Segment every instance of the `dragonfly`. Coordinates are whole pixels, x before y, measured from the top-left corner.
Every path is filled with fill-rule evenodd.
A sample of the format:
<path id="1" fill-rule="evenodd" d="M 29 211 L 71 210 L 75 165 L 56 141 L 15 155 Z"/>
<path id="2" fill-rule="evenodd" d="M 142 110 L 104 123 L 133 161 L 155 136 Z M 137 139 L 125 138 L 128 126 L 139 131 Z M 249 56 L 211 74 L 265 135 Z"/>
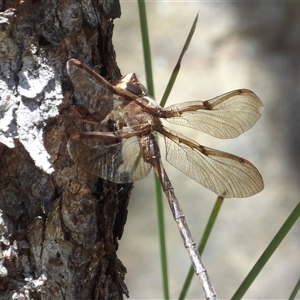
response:
<path id="1" fill-rule="evenodd" d="M 204 132 L 218 138 L 235 138 L 252 127 L 261 116 L 263 105 L 258 96 L 251 91 L 246 89 L 235 90 L 206 101 L 192 101 L 171 105 L 164 108 L 148 95 L 147 89 L 140 83 L 135 73 L 131 73 L 124 77 L 114 85 L 109 82 L 86 65 L 76 59 L 72 59 L 67 62 L 67 72 L 79 100 L 79 104 L 89 110 L 90 114 L 94 116 L 101 131 L 89 131 L 72 134 L 68 142 L 68 150 L 71 157 L 76 163 L 91 173 L 104 179 L 118 183 L 130 183 L 145 178 L 153 168 L 159 180 L 168 202 L 195 271 L 201 282 L 207 299 L 216 299 L 216 295 L 189 229 L 183 212 L 175 194 L 174 189 L 162 163 L 160 151 L 156 138 L 156 133 L 160 134 L 165 138 L 166 152 L 166 160 L 178 169 L 194 180 L 222 197 L 248 197 L 261 191 L 264 186 L 263 180 L 259 172 L 252 163 L 243 158 L 204 146 L 189 138 L 165 126 L 162 120 L 188 127 Z M 105 130 L 112 122 L 111 131 Z"/>

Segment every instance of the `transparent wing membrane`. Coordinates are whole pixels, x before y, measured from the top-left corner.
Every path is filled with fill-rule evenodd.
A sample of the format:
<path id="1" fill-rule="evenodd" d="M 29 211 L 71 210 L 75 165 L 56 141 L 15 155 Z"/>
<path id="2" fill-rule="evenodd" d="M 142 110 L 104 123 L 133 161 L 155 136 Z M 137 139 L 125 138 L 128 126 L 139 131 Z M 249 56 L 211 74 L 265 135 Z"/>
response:
<path id="1" fill-rule="evenodd" d="M 142 159 L 139 142 L 136 136 L 131 137 L 127 139 L 125 138 L 120 142 L 108 142 L 105 136 L 86 136 L 82 135 L 75 138 L 71 138 L 68 143 L 68 150 L 73 160 L 88 171 L 104 179 L 119 183 L 126 183 L 136 181 L 142 179 L 148 175 L 151 169 L 151 165 Z"/>
<path id="2" fill-rule="evenodd" d="M 167 161 L 191 178 L 214 192 L 220 196 L 227 197 L 247 197 L 255 194 L 263 189 L 263 181 L 261 176 L 257 169 L 248 161 L 244 159 L 228 153 L 202 146 L 182 135 L 169 129 L 166 129 L 167 133 L 165 140 L 167 153 L 166 156 Z"/>
<path id="3" fill-rule="evenodd" d="M 166 107 L 164 110 L 168 112 L 170 117 L 166 119 L 168 122 L 193 128 L 204 132 L 219 138 L 233 138 L 238 136 L 252 127 L 261 116 L 263 105 L 260 99 L 251 91 L 244 89 L 230 92 L 206 101 L 193 101 L 176 104 Z"/>

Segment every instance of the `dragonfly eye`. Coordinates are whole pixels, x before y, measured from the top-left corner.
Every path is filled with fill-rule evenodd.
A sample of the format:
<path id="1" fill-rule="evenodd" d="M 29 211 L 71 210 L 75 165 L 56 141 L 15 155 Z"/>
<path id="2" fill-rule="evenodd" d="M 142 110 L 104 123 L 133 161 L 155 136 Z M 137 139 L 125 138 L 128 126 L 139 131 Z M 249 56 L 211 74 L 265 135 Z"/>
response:
<path id="1" fill-rule="evenodd" d="M 146 96 L 148 95 L 148 91 L 147 90 L 139 81 L 135 73 L 129 73 L 129 74 L 123 77 L 116 85 L 118 87 L 126 90 L 132 93 L 137 96 Z"/>
<path id="2" fill-rule="evenodd" d="M 148 92 L 145 86 L 140 83 L 138 83 L 139 86 L 142 91 L 142 95 L 144 96 L 148 95 Z"/>
<path id="3" fill-rule="evenodd" d="M 139 96 L 143 94 L 143 92 L 139 85 L 135 83 L 128 82 L 126 85 L 125 89 L 130 92 L 134 94 L 135 95 Z"/>
<path id="4" fill-rule="evenodd" d="M 137 96 L 144 96 L 148 94 L 146 88 L 141 84 L 140 83 L 135 73 L 130 73 L 122 78 L 116 85 L 116 87 L 123 89 L 124 89 Z"/>
<path id="5" fill-rule="evenodd" d="M 139 96 L 143 96 L 147 95 L 147 91 L 145 87 L 141 84 L 140 83 L 136 83 L 128 82 L 126 85 L 125 89 L 130 92 L 134 94 L 135 95 Z"/>

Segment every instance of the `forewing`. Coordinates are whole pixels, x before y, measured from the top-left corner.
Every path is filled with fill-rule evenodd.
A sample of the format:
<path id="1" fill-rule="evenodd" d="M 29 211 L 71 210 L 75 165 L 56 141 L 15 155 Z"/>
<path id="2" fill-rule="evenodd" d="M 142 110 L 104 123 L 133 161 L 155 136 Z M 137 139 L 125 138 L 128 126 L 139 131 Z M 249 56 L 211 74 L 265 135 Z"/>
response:
<path id="1" fill-rule="evenodd" d="M 67 62 L 67 72 L 75 90 L 75 94 L 79 105 L 92 110 L 96 112 L 101 115 L 102 119 L 106 116 L 116 107 L 128 102 L 121 97 L 113 93 L 113 86 L 102 77 L 90 68 L 79 61 L 75 59 L 72 59 Z"/>
<path id="2" fill-rule="evenodd" d="M 88 171 L 104 179 L 119 183 L 127 183 L 142 179 L 147 176 L 151 169 L 151 165 L 144 161 L 140 153 L 140 148 L 137 136 L 133 136 L 127 139 L 126 138 L 122 139 L 122 142 L 110 142 L 106 139 L 105 134 L 97 133 L 97 136 L 74 135 L 68 142 L 68 150 L 72 159 L 79 165 Z"/>
<path id="3" fill-rule="evenodd" d="M 263 105 L 258 96 L 251 91 L 246 89 L 242 89 L 240 90 L 232 91 L 212 99 L 203 102 L 201 101 L 194 101 L 181 103 L 172 105 L 165 108 L 167 119 L 169 122 L 189 127 L 202 131 L 218 138 L 233 138 L 238 136 L 252 127 L 261 116 Z"/>
<path id="4" fill-rule="evenodd" d="M 217 195 L 225 197 L 247 197 L 255 194 L 261 191 L 264 186 L 262 178 L 257 169 L 248 161 L 244 159 L 225 152 L 223 152 L 202 146 L 180 134 L 165 128 L 165 138 L 167 154 L 166 158 L 168 162 L 193 179 L 202 185 L 216 193 Z"/>

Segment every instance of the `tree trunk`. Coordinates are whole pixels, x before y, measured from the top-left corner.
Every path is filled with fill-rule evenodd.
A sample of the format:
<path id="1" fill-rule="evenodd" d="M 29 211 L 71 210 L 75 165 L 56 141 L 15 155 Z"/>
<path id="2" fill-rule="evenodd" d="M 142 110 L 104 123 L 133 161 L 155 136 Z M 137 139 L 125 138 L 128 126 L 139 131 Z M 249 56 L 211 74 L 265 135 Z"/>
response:
<path id="1" fill-rule="evenodd" d="M 1 241 L 0 280 L 0 299 L 123 299 L 123 295 L 129 295 L 123 279 L 127 270 L 118 259 L 116 253 L 126 219 L 128 199 L 132 184 L 120 185 L 97 178 L 84 171 L 71 160 L 66 147 L 70 134 L 76 127 L 75 120 L 81 117 L 81 110 L 76 106 L 73 98 L 71 85 L 66 72 L 66 61 L 71 58 L 76 58 L 93 67 L 103 76 L 114 83 L 121 76 L 115 60 L 115 53 L 112 43 L 113 19 L 120 16 L 120 7 L 117 0 L 107 1 L 25 1 L 0 1 L 0 170 L 0 225 Z"/>

